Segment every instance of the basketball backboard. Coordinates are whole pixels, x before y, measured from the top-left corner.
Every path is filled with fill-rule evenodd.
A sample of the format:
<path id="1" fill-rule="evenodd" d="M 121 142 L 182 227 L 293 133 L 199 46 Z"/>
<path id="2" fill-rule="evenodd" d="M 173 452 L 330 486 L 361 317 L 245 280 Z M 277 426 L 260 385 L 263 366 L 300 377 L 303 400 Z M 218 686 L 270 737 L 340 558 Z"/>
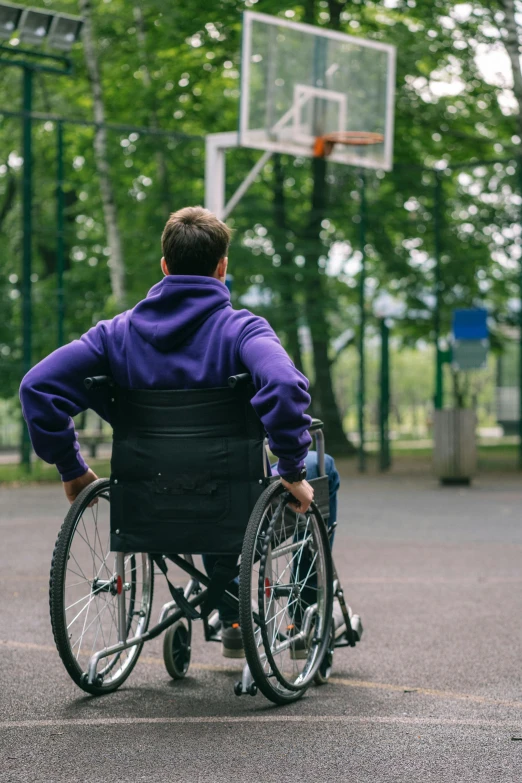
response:
<path id="1" fill-rule="evenodd" d="M 351 36 L 336 31 L 285 20 L 259 13 L 244 12 L 241 77 L 241 96 L 239 142 L 241 146 L 300 156 L 313 156 L 316 140 L 325 136 L 344 138 L 345 143 L 333 143 L 329 159 L 340 163 L 388 170 L 392 169 L 395 62 L 395 46 Z M 365 143 L 357 143 L 353 132 L 368 134 Z"/>

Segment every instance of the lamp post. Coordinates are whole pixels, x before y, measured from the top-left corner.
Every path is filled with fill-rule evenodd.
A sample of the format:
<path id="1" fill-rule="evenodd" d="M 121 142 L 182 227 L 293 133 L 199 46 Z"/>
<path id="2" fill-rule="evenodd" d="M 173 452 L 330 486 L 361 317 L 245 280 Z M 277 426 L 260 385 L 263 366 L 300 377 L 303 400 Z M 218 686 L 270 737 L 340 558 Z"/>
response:
<path id="1" fill-rule="evenodd" d="M 520 307 L 518 315 L 519 327 L 518 352 L 518 443 L 518 468 L 522 471 L 522 257 L 519 261 L 519 287 Z M 519 194 L 522 198 L 522 155 L 518 160 L 518 178 Z"/>
<path id="2" fill-rule="evenodd" d="M 443 409 L 444 400 L 443 371 L 443 359 L 441 345 L 441 322 L 442 288 L 441 249 L 442 213 L 442 201 L 443 197 L 441 172 L 437 170 L 435 174 L 434 197 L 434 239 L 435 273 L 435 307 L 434 311 L 435 355 L 436 362 L 435 371 L 435 384 L 434 409 Z"/>
<path id="3" fill-rule="evenodd" d="M 47 44 L 50 48 L 68 52 L 80 36 L 82 24 L 81 18 L 41 9 L 32 9 L 0 1 L 0 40 L 9 40 L 10 44 L 0 44 L 0 65 L 22 69 L 22 87 L 23 109 L 22 127 L 24 168 L 23 172 L 22 245 L 22 312 L 23 374 L 27 373 L 32 365 L 32 156 L 32 114 L 33 76 L 35 72 L 67 75 L 72 72 L 72 64 L 67 56 L 18 47 L 19 42 L 37 45 Z M 21 462 L 30 471 L 30 443 L 26 423 L 22 421 L 21 448 Z M 58 266 L 64 268 L 59 256 L 63 249 L 62 238 L 58 237 Z M 62 285 L 59 280 L 59 292 Z"/>
<path id="4" fill-rule="evenodd" d="M 394 319 L 400 319 L 404 317 L 406 309 L 404 303 L 383 290 L 373 303 L 374 313 L 380 324 L 381 349 L 379 380 L 380 393 L 379 398 L 379 438 L 380 442 L 379 459 L 379 467 L 382 473 L 391 467 L 391 460 L 389 426 L 390 402 L 390 356 L 389 347 L 390 325 Z"/>
<path id="5" fill-rule="evenodd" d="M 360 472 L 366 472 L 365 433 L 365 409 L 366 401 L 365 356 L 366 304 L 366 290 L 366 222 L 367 216 L 365 173 L 361 171 L 359 182 L 360 203 L 359 226 L 359 240 L 361 256 L 361 265 L 359 281 L 359 308 L 360 316 L 358 341 L 359 355 L 358 415 L 359 447 L 358 467 Z"/>

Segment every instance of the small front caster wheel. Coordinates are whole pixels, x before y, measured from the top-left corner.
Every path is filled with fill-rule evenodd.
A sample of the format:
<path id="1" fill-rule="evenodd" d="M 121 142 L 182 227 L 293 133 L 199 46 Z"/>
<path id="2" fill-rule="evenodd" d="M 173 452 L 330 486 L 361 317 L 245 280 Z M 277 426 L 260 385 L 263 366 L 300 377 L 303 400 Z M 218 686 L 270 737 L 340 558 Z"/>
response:
<path id="1" fill-rule="evenodd" d="M 241 681 L 237 681 L 234 685 L 234 694 L 237 696 L 241 696 L 243 693 L 242 683 Z"/>
<path id="2" fill-rule="evenodd" d="M 164 661 L 167 671 L 172 678 L 176 680 L 184 678 L 188 671 L 190 665 L 191 653 L 191 634 L 192 632 L 191 621 L 186 619 L 181 619 L 174 623 L 166 632 L 164 637 L 163 652 Z"/>
<path id="3" fill-rule="evenodd" d="M 258 689 L 256 684 L 252 682 L 248 688 L 248 691 L 249 695 L 253 696 L 253 697 L 257 695 Z"/>
<path id="4" fill-rule="evenodd" d="M 93 685 L 96 687 L 103 687 L 103 677 L 101 674 L 97 673 L 94 679 Z M 85 685 L 88 685 L 88 675 L 87 671 L 81 675 L 81 685 L 82 689 Z"/>

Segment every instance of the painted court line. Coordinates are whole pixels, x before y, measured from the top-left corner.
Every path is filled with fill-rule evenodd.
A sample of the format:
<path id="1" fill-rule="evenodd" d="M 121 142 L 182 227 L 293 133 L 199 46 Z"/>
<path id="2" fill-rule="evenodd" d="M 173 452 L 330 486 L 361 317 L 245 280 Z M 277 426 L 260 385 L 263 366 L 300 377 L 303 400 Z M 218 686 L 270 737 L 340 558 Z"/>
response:
<path id="1" fill-rule="evenodd" d="M 443 585 L 450 586 L 471 585 L 477 587 L 495 585 L 501 585 L 518 584 L 522 583 L 522 577 L 516 576 L 511 577 L 501 576 L 449 577 L 382 577 L 378 576 L 374 577 L 369 576 L 367 577 L 343 578 L 343 584 L 399 584 L 410 585 Z"/>
<path id="2" fill-rule="evenodd" d="M 406 685 L 349 679 L 334 674 L 330 680 L 333 684 L 351 688 L 357 688 L 391 692 L 398 692 L 415 694 L 452 701 L 456 700 L 476 704 L 522 710 L 522 700 L 509 700 L 499 699 L 473 694 Z M 0 650 L 2 646 L 14 649 L 23 649 L 56 653 L 56 648 L 50 645 L 44 645 L 28 642 L 19 642 L 12 640 L 0 641 Z M 241 671 L 242 664 L 236 667 L 199 663 L 191 663 L 191 668 L 195 670 L 226 673 L 236 673 Z M 163 659 L 157 657 L 142 655 L 137 663 L 164 667 Z"/>
<path id="3" fill-rule="evenodd" d="M 449 586 L 470 585 L 479 587 L 493 585 L 499 585 L 522 584 L 522 577 L 516 576 L 502 576 L 448 577 L 425 577 L 421 576 L 403 577 L 368 576 L 364 577 L 351 577 L 343 578 L 343 584 L 368 584 L 427 585 L 445 585 Z M 21 573 L 18 577 L 25 585 L 35 583 L 48 584 L 49 576 L 42 577 L 36 576 L 32 577 Z M 0 576 L 0 583 L 13 583 L 13 575 L 6 577 Z"/>
<path id="4" fill-rule="evenodd" d="M 501 728 L 513 731 L 517 729 L 513 721 L 495 720 L 408 717 L 400 716 L 395 717 L 330 715 L 313 716 L 309 715 L 299 716 L 285 715 L 216 716 L 212 717 L 141 717 L 127 718 L 115 717 L 72 719 L 53 719 L 10 721 L 0 721 L 0 730 L 16 728 L 68 728 L 106 726 L 153 725 L 230 724 L 240 723 L 269 724 L 285 723 L 308 724 L 324 723 L 366 725 L 444 726 L 453 727 Z"/>

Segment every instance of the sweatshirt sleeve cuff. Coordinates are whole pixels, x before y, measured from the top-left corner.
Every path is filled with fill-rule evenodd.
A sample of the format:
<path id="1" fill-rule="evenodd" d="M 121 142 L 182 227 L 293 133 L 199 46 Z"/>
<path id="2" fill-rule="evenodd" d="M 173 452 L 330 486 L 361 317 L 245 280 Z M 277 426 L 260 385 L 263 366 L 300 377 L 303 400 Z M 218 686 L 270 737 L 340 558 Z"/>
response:
<path id="1" fill-rule="evenodd" d="M 63 482 L 70 481 L 83 475 L 90 468 L 84 460 L 80 452 L 75 452 L 71 459 L 56 464 L 56 466 Z"/>
<path id="2" fill-rule="evenodd" d="M 277 465 L 277 474 L 283 477 L 289 474 L 293 474 L 298 472 L 302 469 L 305 464 L 304 459 L 297 461 L 291 459 L 285 458 L 280 458 Z"/>

